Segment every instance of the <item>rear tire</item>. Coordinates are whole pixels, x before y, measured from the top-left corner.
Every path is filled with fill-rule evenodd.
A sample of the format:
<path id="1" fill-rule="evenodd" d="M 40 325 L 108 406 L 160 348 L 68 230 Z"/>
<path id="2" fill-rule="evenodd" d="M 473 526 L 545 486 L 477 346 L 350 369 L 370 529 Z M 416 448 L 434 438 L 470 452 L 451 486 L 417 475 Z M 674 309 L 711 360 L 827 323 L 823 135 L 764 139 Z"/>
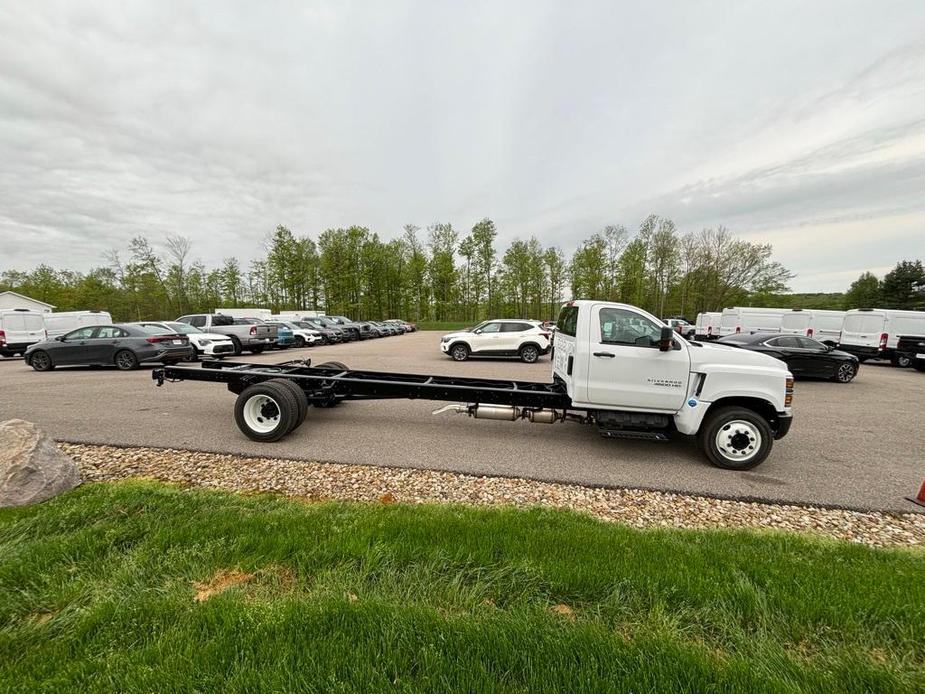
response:
<path id="1" fill-rule="evenodd" d="M 42 350 L 36 350 L 30 357 L 30 366 L 37 371 L 49 371 L 55 368 L 55 366 L 49 354 Z"/>
<path id="2" fill-rule="evenodd" d="M 837 368 L 833 380 L 840 383 L 849 383 L 856 375 L 858 371 L 857 367 L 852 362 L 843 362 Z"/>
<path id="3" fill-rule="evenodd" d="M 521 360 L 526 363 L 535 363 L 539 357 L 539 350 L 536 346 L 527 344 L 521 347 L 519 354 Z"/>
<path id="4" fill-rule="evenodd" d="M 468 347 L 464 344 L 457 344 L 450 348 L 450 355 L 454 361 L 462 362 L 468 359 L 470 353 Z"/>
<path id="5" fill-rule="evenodd" d="M 261 345 L 262 346 L 254 346 L 250 347 L 248 351 L 249 351 L 253 354 L 258 355 L 262 353 L 264 351 L 265 347 Z"/>
<path id="6" fill-rule="evenodd" d="M 894 367 L 903 368 L 908 368 L 912 363 L 912 359 L 906 354 L 894 354 L 891 358 L 891 363 Z"/>
<path id="7" fill-rule="evenodd" d="M 297 406 L 297 413 L 291 428 L 288 433 L 298 428 L 304 421 L 307 415 L 308 409 L 308 400 L 305 391 L 300 387 L 291 381 L 284 379 L 272 379 L 266 383 L 276 384 L 290 391 L 296 400 Z"/>
<path id="8" fill-rule="evenodd" d="M 125 371 L 137 369 L 139 365 L 138 357 L 130 350 L 124 349 L 117 352 L 114 356 L 114 363 L 117 368 Z"/>
<path id="9" fill-rule="evenodd" d="M 272 381 L 251 385 L 243 390 L 236 400 L 234 414 L 237 426 L 249 439 L 260 442 L 274 442 L 280 440 L 297 425 L 299 410 L 297 399 L 290 389 Z"/>
<path id="10" fill-rule="evenodd" d="M 773 442 L 773 434 L 767 421 L 758 413 L 748 409 L 733 406 L 721 407 L 708 415 L 698 435 L 700 445 L 709 461 L 717 467 L 732 470 L 748 470 L 754 468 L 766 459 L 771 450 Z"/>

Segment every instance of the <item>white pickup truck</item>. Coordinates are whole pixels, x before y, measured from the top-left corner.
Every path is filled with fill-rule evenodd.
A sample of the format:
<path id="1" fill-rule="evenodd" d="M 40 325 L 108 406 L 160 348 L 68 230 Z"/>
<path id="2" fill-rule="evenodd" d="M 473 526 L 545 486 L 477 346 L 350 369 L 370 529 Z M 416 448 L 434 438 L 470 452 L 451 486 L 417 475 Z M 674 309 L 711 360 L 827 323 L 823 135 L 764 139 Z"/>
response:
<path id="1" fill-rule="evenodd" d="M 766 355 L 719 344 L 690 343 L 654 316 L 631 305 L 592 301 L 573 301 L 563 306 L 557 325 L 552 382 L 500 380 L 471 377 L 352 370 L 340 363 L 285 362 L 277 365 L 205 362 L 202 369 L 177 366 L 156 369 L 151 375 L 160 386 L 169 381 L 196 380 L 223 383 L 236 395 L 235 420 L 240 430 L 253 441 L 270 442 L 282 439 L 301 425 L 310 406 L 332 407 L 349 400 L 423 399 L 452 402 L 434 412 L 458 412 L 475 418 L 539 423 L 572 422 L 594 426 L 605 437 L 664 440 L 673 432 L 697 437 L 707 458 L 718 467 L 736 470 L 752 469 L 768 456 L 774 440 L 786 435 L 790 427 L 793 380 L 784 363 Z"/>
<path id="2" fill-rule="evenodd" d="M 653 316 L 632 305 L 582 300 L 570 302 L 563 307 L 557 322 L 553 379 L 564 384 L 572 408 L 591 412 L 603 435 L 616 437 L 659 438 L 671 430 L 696 437 L 710 461 L 723 468 L 748 469 L 762 462 L 769 454 L 773 439 L 782 438 L 790 429 L 793 380 L 784 363 L 766 355 L 719 344 L 686 341 Z"/>

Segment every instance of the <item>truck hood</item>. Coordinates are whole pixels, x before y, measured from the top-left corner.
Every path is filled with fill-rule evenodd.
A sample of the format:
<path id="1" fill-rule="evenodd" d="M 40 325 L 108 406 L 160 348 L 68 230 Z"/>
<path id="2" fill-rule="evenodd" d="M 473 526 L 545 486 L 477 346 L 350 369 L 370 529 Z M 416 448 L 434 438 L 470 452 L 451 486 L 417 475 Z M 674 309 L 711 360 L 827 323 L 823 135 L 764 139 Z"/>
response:
<path id="1" fill-rule="evenodd" d="M 784 374 L 789 373 L 787 365 L 783 362 L 771 356 L 757 352 L 723 344 L 698 342 L 691 345 L 690 351 L 691 363 L 691 370 L 696 372 L 708 370 L 712 366 L 732 365 L 746 367 L 763 367 L 763 370 L 777 370 Z"/>
<path id="2" fill-rule="evenodd" d="M 473 333 L 466 331 L 456 331 L 444 335 L 442 338 L 443 341 L 447 341 L 455 339 L 464 339 L 470 337 Z"/>

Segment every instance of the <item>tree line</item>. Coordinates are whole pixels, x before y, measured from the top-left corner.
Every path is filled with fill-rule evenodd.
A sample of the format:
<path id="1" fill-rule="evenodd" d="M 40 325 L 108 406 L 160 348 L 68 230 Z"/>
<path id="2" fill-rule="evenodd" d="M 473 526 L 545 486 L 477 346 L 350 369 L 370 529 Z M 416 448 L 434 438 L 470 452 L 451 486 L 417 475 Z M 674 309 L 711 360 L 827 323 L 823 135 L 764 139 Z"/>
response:
<path id="1" fill-rule="evenodd" d="M 559 246 L 543 246 L 535 237 L 515 240 L 499 251 L 495 222 L 485 217 L 464 233 L 449 223 L 435 223 L 425 228 L 407 224 L 400 235 L 387 240 L 361 225 L 326 230 L 315 237 L 297 235 L 282 225 L 266 236 L 262 255 L 245 267 L 233 256 L 210 268 L 195 256 L 190 238 L 169 234 L 158 247 L 143 235 L 133 238 L 127 248 L 109 250 L 98 266 L 84 273 L 42 265 L 29 271 L 7 270 L 0 274 L 0 289 L 10 289 L 57 306 L 57 310 L 97 309 L 109 311 L 116 320 L 167 318 L 224 306 L 267 307 L 273 310 L 316 309 L 360 319 L 399 317 L 418 321 L 469 322 L 491 317 L 555 318 L 562 301 L 568 298 L 594 298 L 632 303 L 661 316 L 694 314 L 734 304 L 758 303 L 786 291 L 792 274 L 772 258 L 772 247 L 739 238 L 723 227 L 681 233 L 670 219 L 651 214 L 634 230 L 611 224 L 583 240 L 568 259 Z"/>

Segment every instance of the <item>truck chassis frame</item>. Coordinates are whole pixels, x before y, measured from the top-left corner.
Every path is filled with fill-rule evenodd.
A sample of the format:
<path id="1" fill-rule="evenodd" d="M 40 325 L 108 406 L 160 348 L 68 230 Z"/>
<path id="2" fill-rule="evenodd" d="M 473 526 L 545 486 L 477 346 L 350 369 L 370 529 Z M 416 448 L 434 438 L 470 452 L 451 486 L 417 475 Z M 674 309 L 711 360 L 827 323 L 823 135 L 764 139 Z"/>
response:
<path id="1" fill-rule="evenodd" d="M 208 360 L 201 363 L 202 368 L 183 366 L 167 366 L 153 370 L 152 377 L 159 386 L 166 382 L 189 380 L 224 383 L 232 393 L 240 394 L 249 386 L 275 379 L 285 379 L 302 389 L 310 403 L 322 406 L 329 406 L 343 400 L 414 399 L 505 405 L 528 408 L 570 409 L 571 403 L 563 384 L 518 381 L 355 370 L 322 365 L 313 368 L 310 361 L 297 360 L 275 364 L 264 364 Z"/>

